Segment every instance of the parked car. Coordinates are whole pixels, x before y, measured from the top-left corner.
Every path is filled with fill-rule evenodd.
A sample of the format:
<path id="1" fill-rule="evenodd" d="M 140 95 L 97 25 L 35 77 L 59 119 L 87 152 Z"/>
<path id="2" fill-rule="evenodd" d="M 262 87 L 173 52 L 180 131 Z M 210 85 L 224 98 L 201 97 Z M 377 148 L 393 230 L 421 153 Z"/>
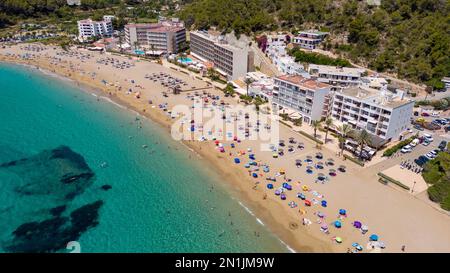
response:
<path id="1" fill-rule="evenodd" d="M 412 147 L 409 145 L 407 145 L 405 146 L 401 149 L 402 154 L 403 153 L 408 153 L 412 151 Z"/>
<path id="2" fill-rule="evenodd" d="M 427 162 L 430 160 L 426 157 L 422 155 L 423 156 L 420 156 L 416 159 L 414 161 L 417 165 L 422 166 Z"/>
<path id="3" fill-rule="evenodd" d="M 417 146 L 420 142 L 421 141 L 417 138 L 414 139 L 414 141 L 413 139 L 409 145 L 413 147 Z"/>
<path id="4" fill-rule="evenodd" d="M 427 140 L 429 142 L 433 142 L 434 139 L 433 139 L 432 135 L 428 134 L 426 134 L 422 135 L 426 138 L 424 139 Z"/>
<path id="5" fill-rule="evenodd" d="M 417 124 L 413 126 L 415 127 L 414 128 L 420 131 L 424 131 L 424 128 L 421 126 Z"/>
<path id="6" fill-rule="evenodd" d="M 430 160 L 431 160 L 435 158 L 435 155 L 429 152 L 430 153 L 428 153 L 424 156 L 426 157 Z"/>
<path id="7" fill-rule="evenodd" d="M 423 112 L 422 114 L 421 112 L 421 116 L 426 117 L 430 116 L 427 112 Z"/>

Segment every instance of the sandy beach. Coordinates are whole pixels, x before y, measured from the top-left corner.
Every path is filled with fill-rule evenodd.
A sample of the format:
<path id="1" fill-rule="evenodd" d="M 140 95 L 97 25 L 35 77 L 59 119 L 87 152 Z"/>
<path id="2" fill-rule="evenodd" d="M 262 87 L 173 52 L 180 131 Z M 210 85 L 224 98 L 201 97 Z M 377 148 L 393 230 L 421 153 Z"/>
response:
<path id="1" fill-rule="evenodd" d="M 450 217 L 422 200 L 402 191 L 395 190 L 378 182 L 377 173 L 368 168 L 362 168 L 349 161 L 343 161 L 334 151 L 324 147 L 319 150 L 312 141 L 280 124 L 280 138 L 286 141 L 285 154 L 274 159 L 272 152 L 259 151 L 260 140 L 221 141 L 225 146 L 225 153 L 219 152 L 214 141 L 183 141 L 193 152 L 192 158 L 202 160 L 206 168 L 212 168 L 221 174 L 225 187 L 264 224 L 291 248 L 297 252 L 346 252 L 355 248 L 352 244 L 357 243 L 362 246 L 364 252 L 400 252 L 405 245 L 405 252 L 450 252 Z M 219 96 L 225 104 L 236 105 L 238 98 L 223 97 L 223 92 L 203 80 L 196 74 L 177 71 L 166 64 L 159 64 L 127 57 L 88 51 L 81 49 L 71 49 L 68 53 L 57 47 L 45 46 L 31 46 L 23 44 L 0 49 L 0 61 L 30 65 L 70 79 L 82 88 L 96 90 L 114 102 L 134 110 L 160 124 L 170 132 L 170 126 L 174 121 L 168 113 L 173 106 L 181 104 L 191 106 L 197 98 L 188 95 L 205 92 Z M 237 151 L 247 151 L 250 147 L 261 169 L 265 165 L 270 166 L 270 172 L 255 171 L 259 176 L 255 179 L 244 165 L 248 160 L 248 154 L 238 156 Z M 149 79 L 161 73 L 181 81 L 183 93 L 175 95 L 159 81 Z M 292 189 L 285 192 L 287 199 L 282 201 L 273 191 L 289 180 Z M 318 161 L 325 162 L 330 158 L 334 159 L 334 166 L 325 165 L 323 169 L 312 168 L 313 174 L 306 173 L 306 165 L 314 166 Z M 382 249 L 368 241 L 371 234 L 376 234 L 386 247 Z M 367 226 L 369 231 L 365 234 L 353 226 L 355 220 Z M 267 177 L 277 177 L 273 190 L 266 187 Z M 345 165 L 345 172 L 336 171 L 336 176 L 327 175 L 330 169 L 336 169 L 341 165 Z M 291 136 L 295 141 L 294 152 L 287 152 L 288 140 Z M 316 183 L 317 173 L 325 173 L 329 181 Z M 297 193 L 302 193 L 313 204 L 306 206 L 303 200 L 297 197 Z M 312 157 L 312 164 L 304 162 L 308 155 Z M 104 64 L 106 58 L 115 58 L 108 65 Z M 296 166 L 296 159 L 302 159 L 302 166 Z M 334 223 L 339 220 L 342 228 L 335 228 Z M 242 160 L 238 165 L 232 160 L 237 157 Z M 322 153 L 323 159 L 316 159 L 317 152 Z M 298 143 L 304 143 L 304 149 L 297 148 Z M 339 209 L 346 209 L 346 214 L 339 214 Z M 320 204 L 326 199 L 326 208 Z M 342 242 L 338 243 L 335 237 L 340 237 Z M 228 147 L 233 142 L 237 148 Z"/>

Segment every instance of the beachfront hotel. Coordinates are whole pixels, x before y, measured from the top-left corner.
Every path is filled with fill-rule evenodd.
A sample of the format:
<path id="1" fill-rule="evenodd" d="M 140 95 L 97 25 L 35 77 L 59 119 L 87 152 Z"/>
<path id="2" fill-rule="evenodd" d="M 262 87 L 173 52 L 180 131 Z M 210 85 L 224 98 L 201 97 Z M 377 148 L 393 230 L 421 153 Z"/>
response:
<path id="1" fill-rule="evenodd" d="M 311 31 L 303 31 L 299 32 L 299 34 L 293 38 L 293 42 L 294 44 L 306 49 L 315 49 L 325 38 L 328 34 L 328 32 L 324 32 L 313 30 L 309 30 Z"/>
<path id="2" fill-rule="evenodd" d="M 340 67 L 330 66 L 326 65 L 322 65 L 310 64 L 308 67 L 308 71 L 312 76 L 317 77 L 317 80 L 331 85 L 333 86 L 332 90 L 338 90 L 350 86 L 355 86 L 361 84 L 361 79 L 366 71 L 365 69 L 356 68 Z"/>
<path id="3" fill-rule="evenodd" d="M 234 80 L 244 76 L 250 69 L 249 63 L 252 62 L 249 52 L 248 46 L 237 42 L 232 44 L 227 41 L 225 36 L 214 35 L 210 34 L 206 31 L 190 31 L 190 48 L 192 56 L 201 60 L 202 61 L 208 61 L 213 63 L 215 69 L 229 80 Z"/>
<path id="4" fill-rule="evenodd" d="M 82 41 L 93 37 L 110 37 L 113 33 L 113 29 L 112 20 L 115 16 L 105 15 L 102 21 L 94 21 L 90 19 L 82 20 L 78 21 L 78 27 L 79 37 Z"/>
<path id="5" fill-rule="evenodd" d="M 395 94 L 385 89 L 378 90 L 362 86 L 355 86 L 347 88 L 335 92 L 333 100 L 331 114 L 333 119 L 339 122 L 350 124 L 354 129 L 365 130 L 373 136 L 372 140 L 374 141 L 373 146 L 380 146 L 388 141 L 397 139 L 401 133 L 405 131 L 410 123 L 410 118 L 413 113 L 414 101 L 405 99 L 403 91 L 399 91 Z"/>
<path id="6" fill-rule="evenodd" d="M 331 90 L 331 86 L 325 83 L 320 82 L 314 79 L 305 77 L 298 75 L 284 75 L 275 78 L 275 83 L 272 102 L 275 105 L 281 108 L 287 108 L 298 112 L 302 117 L 304 122 L 309 124 L 315 120 L 319 120 L 327 115 L 328 106 Z"/>
<path id="7" fill-rule="evenodd" d="M 131 47 L 140 48 L 145 48 L 166 53 L 177 53 L 182 43 L 186 43 L 186 31 L 183 22 L 179 21 L 178 18 L 174 18 L 167 20 L 164 18 L 160 18 L 158 23 L 148 24 L 129 24 L 125 25 L 125 40 Z"/>

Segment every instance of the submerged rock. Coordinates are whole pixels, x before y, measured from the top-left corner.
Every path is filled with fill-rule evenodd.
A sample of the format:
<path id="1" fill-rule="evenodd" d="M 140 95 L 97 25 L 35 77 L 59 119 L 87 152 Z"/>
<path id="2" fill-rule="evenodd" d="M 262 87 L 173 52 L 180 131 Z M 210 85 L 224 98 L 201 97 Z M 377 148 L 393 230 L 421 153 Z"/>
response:
<path id="1" fill-rule="evenodd" d="M 108 184 L 106 184 L 101 187 L 101 188 L 106 191 L 112 189 L 112 186 Z"/>
<path id="2" fill-rule="evenodd" d="M 45 150 L 35 156 L 5 163 L 0 165 L 0 168 L 4 168 L 11 172 L 16 173 L 21 179 L 20 184 L 15 187 L 16 192 L 25 195 L 49 195 L 53 198 L 68 199 L 72 199 L 77 195 L 83 192 L 86 188 L 92 184 L 95 176 L 94 172 L 90 168 L 83 157 L 66 146 L 60 146 L 52 150 Z"/>
<path id="3" fill-rule="evenodd" d="M 104 202 L 100 200 L 95 202 L 85 205 L 75 210 L 70 214 L 70 218 L 58 216 L 38 222 L 31 222 L 20 225 L 12 234 L 14 237 L 11 241 L 5 244 L 5 250 L 12 252 L 54 252 L 65 248 L 68 242 L 78 240 L 81 234 L 89 229 L 98 225 L 99 210 Z"/>
<path id="4" fill-rule="evenodd" d="M 15 198 L 0 200 L 0 221 L 3 235 L 0 239 L 0 247 L 7 252 L 57 252 L 65 250 L 68 242 L 78 240 L 81 235 L 89 229 L 98 225 L 100 216 L 99 211 L 103 203 L 102 199 L 94 202 L 87 201 L 80 204 L 79 200 L 71 202 L 92 185 L 95 178 L 95 174 L 88 165 L 83 157 L 66 146 L 60 146 L 55 149 L 43 151 L 33 156 L 0 164 L 0 172 L 7 174 L 10 173 L 7 180 L 3 181 L 2 189 Z"/>

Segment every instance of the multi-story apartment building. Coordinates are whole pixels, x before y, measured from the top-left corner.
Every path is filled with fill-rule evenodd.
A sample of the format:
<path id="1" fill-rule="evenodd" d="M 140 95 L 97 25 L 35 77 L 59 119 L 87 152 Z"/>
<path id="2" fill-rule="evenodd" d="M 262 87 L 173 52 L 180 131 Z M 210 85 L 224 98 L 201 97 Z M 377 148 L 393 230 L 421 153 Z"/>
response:
<path id="1" fill-rule="evenodd" d="M 113 30 L 112 19 L 115 17 L 106 15 L 107 16 L 104 16 L 102 21 L 94 21 L 90 19 L 82 20 L 78 21 L 78 27 L 79 37 L 83 40 L 93 37 L 107 37 L 112 36 L 113 32 Z"/>
<path id="2" fill-rule="evenodd" d="M 404 99 L 404 93 L 393 94 L 385 89 L 378 90 L 361 86 L 355 86 L 336 91 L 334 95 L 331 113 L 332 117 L 339 122 L 350 124 L 355 129 L 361 130 L 364 129 L 374 136 L 373 140 L 379 143 L 371 143 L 375 146 L 380 146 L 385 143 L 396 138 L 408 128 L 413 111 L 414 101 L 410 100 Z"/>
<path id="3" fill-rule="evenodd" d="M 365 69 L 353 68 L 343 67 L 339 67 L 323 65 L 310 64 L 308 68 L 308 72 L 313 76 L 317 77 L 318 81 L 322 82 L 327 83 L 333 86 L 333 90 L 338 90 L 344 87 L 360 85 L 361 81 L 361 76 L 362 78 L 365 72 Z"/>
<path id="4" fill-rule="evenodd" d="M 302 64 L 295 62 L 294 58 L 290 56 L 285 56 L 283 57 L 277 57 L 272 60 L 274 64 L 280 72 L 284 74 L 295 75 L 303 75 L 309 74 L 304 70 L 304 66 Z"/>
<path id="5" fill-rule="evenodd" d="M 299 112 L 302 116 L 304 122 L 310 123 L 314 120 L 319 120 L 327 114 L 329 100 L 329 96 L 331 89 L 329 85 L 310 78 L 303 77 L 299 75 L 283 75 L 275 78 L 275 83 L 272 102 L 277 106 L 286 107 L 295 111 Z"/>
<path id="6" fill-rule="evenodd" d="M 245 75 L 249 70 L 249 52 L 248 47 L 244 46 L 232 45 L 227 42 L 223 36 L 214 36 L 205 31 L 190 31 L 190 51 L 193 56 L 203 61 L 208 61 L 213 63 L 218 72 L 227 77 L 228 80 L 234 80 Z"/>
<path id="7" fill-rule="evenodd" d="M 125 40 L 131 47 L 140 48 L 144 48 L 171 53 L 177 53 L 182 43 L 186 43 L 186 31 L 183 23 L 175 18 L 171 20 L 161 20 L 157 23 L 151 24 L 127 24 L 125 27 Z"/>
<path id="8" fill-rule="evenodd" d="M 303 31 L 293 38 L 293 43 L 303 48 L 308 49 L 315 49 L 325 38 L 328 34 L 328 32 L 324 32 L 313 30 L 309 30 L 311 31 Z"/>

